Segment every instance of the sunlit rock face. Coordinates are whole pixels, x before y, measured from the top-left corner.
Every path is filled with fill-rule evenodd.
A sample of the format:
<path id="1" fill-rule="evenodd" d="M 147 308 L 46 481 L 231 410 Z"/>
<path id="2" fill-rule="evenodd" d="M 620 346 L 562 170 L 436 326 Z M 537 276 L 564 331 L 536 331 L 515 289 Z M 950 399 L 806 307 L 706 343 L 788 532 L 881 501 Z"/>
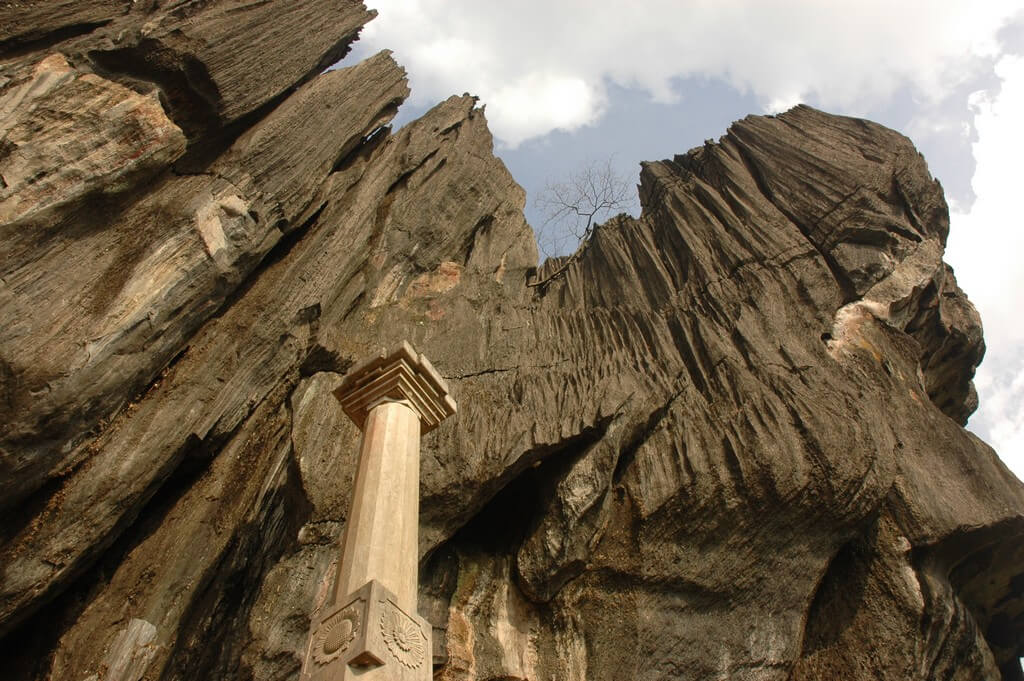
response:
<path id="1" fill-rule="evenodd" d="M 5 679 L 297 679 L 311 618 L 328 596 L 354 472 L 359 436 L 331 395 L 353 362 L 407 338 L 447 379 L 461 412 L 424 438 L 420 490 L 420 612 L 434 625 L 434 668 L 439 679 L 1018 679 L 1024 621 L 1024 489 L 986 445 L 960 427 L 977 403 L 970 380 L 983 352 L 980 319 L 941 258 L 949 225 L 942 191 L 907 138 L 874 124 L 799 107 L 777 117 L 750 117 L 734 124 L 720 141 L 642 168 L 640 218 L 618 217 L 599 227 L 578 260 L 546 286 L 534 287 L 537 247 L 522 212 L 524 194 L 495 156 L 483 113 L 471 97 L 453 97 L 397 132 L 385 127 L 408 92 L 403 69 L 386 53 L 326 74 L 373 14 L 352 2 L 13 3 L 0 28 L 0 307 L 0 635 Z"/>

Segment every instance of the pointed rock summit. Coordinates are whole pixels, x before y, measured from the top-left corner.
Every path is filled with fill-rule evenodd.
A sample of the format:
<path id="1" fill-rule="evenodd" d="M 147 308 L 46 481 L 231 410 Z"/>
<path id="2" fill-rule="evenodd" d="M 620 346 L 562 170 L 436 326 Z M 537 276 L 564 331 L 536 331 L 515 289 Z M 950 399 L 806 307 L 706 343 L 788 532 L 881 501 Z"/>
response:
<path id="1" fill-rule="evenodd" d="M 452 97 L 396 132 L 388 124 L 409 92 L 404 72 L 387 51 L 329 72 L 373 14 L 357 2 L 295 1 L 5 3 L 0 29 L 0 372 L 0 659 L 10 680 L 298 679 L 315 617 L 331 602 L 354 483 L 361 434 L 333 397 L 365 357 L 407 339 L 432 362 L 460 410 L 422 436 L 417 543 L 402 556 L 418 566 L 419 659 L 439 680 L 817 679 L 1020 679 L 1024 636 L 1024 488 L 987 445 L 961 427 L 978 402 L 971 381 L 984 350 L 980 318 L 942 258 L 950 221 L 942 191 L 908 138 L 878 125 L 805 108 L 735 122 L 719 141 L 641 168 L 641 217 L 619 217 L 597 227 L 578 258 L 546 286 L 535 288 L 538 249 L 522 211 L 526 196 L 494 154 L 485 116 L 470 96 Z M 355 625 L 337 620 L 320 639 L 323 656 L 341 650 Z M 410 661 L 412 642 L 394 625 L 391 642 Z"/>

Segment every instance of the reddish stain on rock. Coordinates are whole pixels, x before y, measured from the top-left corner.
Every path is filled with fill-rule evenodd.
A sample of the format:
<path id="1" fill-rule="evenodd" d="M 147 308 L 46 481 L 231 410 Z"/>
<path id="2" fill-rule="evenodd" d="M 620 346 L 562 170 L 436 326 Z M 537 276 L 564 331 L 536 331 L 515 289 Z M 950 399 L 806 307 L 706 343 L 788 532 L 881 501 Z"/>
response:
<path id="1" fill-rule="evenodd" d="M 406 298 L 419 298 L 444 293 L 458 285 L 464 269 L 462 265 L 449 261 L 445 261 L 440 264 L 435 272 L 424 273 L 411 282 L 406 293 Z"/>

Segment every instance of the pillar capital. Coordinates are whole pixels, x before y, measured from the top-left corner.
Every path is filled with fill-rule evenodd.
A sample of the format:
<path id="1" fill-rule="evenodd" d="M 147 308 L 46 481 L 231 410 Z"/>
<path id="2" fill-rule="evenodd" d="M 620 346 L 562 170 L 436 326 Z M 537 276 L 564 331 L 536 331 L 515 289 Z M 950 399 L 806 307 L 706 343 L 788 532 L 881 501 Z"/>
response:
<path id="1" fill-rule="evenodd" d="M 345 377 L 342 383 L 334 392 L 344 411 L 360 429 L 364 428 L 369 409 L 383 400 L 405 400 L 419 416 L 421 432 L 426 433 L 436 427 L 446 418 L 456 412 L 456 403 L 449 394 L 447 384 L 425 357 L 417 352 L 408 342 L 404 341 L 390 352 L 382 352 L 354 367 Z"/>

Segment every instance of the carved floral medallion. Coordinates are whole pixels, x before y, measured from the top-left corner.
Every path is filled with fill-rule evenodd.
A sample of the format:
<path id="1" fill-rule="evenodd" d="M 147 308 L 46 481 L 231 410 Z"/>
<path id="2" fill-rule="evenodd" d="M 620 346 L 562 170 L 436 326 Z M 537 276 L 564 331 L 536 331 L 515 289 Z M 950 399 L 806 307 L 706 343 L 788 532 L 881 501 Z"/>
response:
<path id="1" fill-rule="evenodd" d="M 358 633 L 359 625 L 359 612 L 354 608 L 350 607 L 340 611 L 323 621 L 318 629 L 314 639 L 313 650 L 314 660 L 321 665 L 325 665 L 337 658 L 345 652 Z"/>
<path id="2" fill-rule="evenodd" d="M 384 640 L 390 653 L 402 664 L 410 668 L 417 668 L 422 664 L 425 656 L 426 639 L 417 622 L 390 602 L 384 602 L 380 623 Z"/>

